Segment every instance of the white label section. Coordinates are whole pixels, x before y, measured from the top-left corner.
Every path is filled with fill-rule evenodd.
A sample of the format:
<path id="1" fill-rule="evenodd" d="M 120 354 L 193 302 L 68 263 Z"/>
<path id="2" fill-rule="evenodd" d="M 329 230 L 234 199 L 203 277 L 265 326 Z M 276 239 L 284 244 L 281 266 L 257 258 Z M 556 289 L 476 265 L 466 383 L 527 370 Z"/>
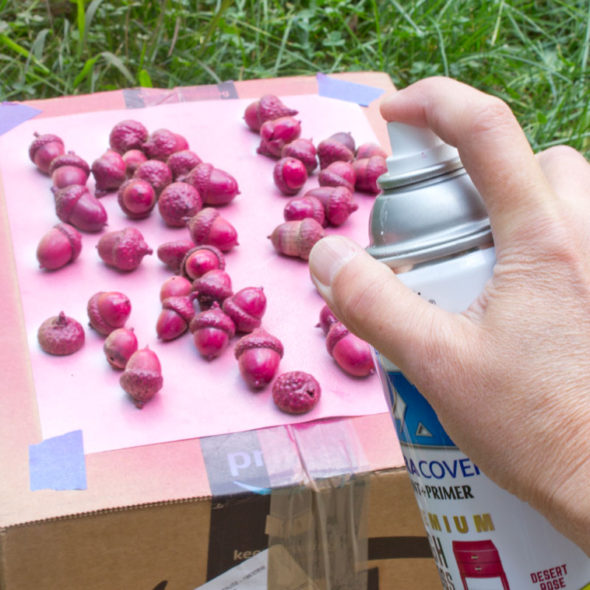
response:
<path id="1" fill-rule="evenodd" d="M 590 560 L 580 549 L 555 530 L 545 518 L 514 496 L 501 489 L 484 475 L 462 452 L 456 449 L 433 449 L 417 448 L 404 445 L 403 450 L 409 475 L 431 545 L 434 558 L 446 588 L 466 588 L 479 590 L 536 588 L 542 590 L 553 588 L 568 588 L 577 590 L 590 581 Z"/>

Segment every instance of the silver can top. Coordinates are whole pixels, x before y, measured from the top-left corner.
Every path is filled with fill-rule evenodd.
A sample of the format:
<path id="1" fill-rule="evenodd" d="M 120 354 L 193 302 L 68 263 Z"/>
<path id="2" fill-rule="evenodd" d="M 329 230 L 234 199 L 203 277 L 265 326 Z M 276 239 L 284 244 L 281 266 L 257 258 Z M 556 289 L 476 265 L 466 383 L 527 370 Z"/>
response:
<path id="1" fill-rule="evenodd" d="M 445 257 L 475 248 L 492 245 L 492 235 L 488 216 L 481 197 L 463 167 L 457 150 L 444 142 L 429 129 L 423 129 L 395 122 L 387 124 L 393 154 L 387 160 L 388 171 L 378 179 L 382 192 L 375 200 L 370 219 L 370 246 L 366 249 L 372 256 L 393 267 L 415 264 Z"/>

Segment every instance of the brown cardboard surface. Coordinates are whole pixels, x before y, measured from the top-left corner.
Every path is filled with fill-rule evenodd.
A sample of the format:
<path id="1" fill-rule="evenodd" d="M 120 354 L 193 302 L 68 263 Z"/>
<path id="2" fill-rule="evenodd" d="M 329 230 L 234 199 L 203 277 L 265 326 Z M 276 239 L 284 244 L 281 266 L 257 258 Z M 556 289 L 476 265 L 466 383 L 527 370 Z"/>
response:
<path id="1" fill-rule="evenodd" d="M 117 588 L 140 589 L 192 589 L 205 582 L 210 561 L 211 514 L 227 505 L 213 497 L 200 442 L 195 439 L 86 455 L 87 490 L 30 491 L 28 446 L 40 442 L 41 436 L 31 375 L 4 200 L 0 202 L 0 291 L 3 295 L 5 324 L 0 333 L 0 370 L 3 375 L 3 398 L 0 402 L 0 463 L 3 469 L 0 490 L 0 590 L 79 588 L 98 590 Z M 389 414 L 347 419 L 364 453 L 361 476 L 369 481 L 367 533 L 370 538 L 416 537 L 426 541 Z M 370 544 L 368 568 L 379 568 L 379 585 L 373 588 L 393 588 L 395 580 L 406 580 L 399 588 L 437 587 L 433 562 L 425 557 L 371 559 Z M 90 95 L 26 102 L 42 111 L 42 116 L 126 107 L 123 90 Z M 257 97 L 264 93 L 301 94 L 317 92 L 315 77 L 295 77 L 267 80 L 234 82 L 240 98 Z M 388 75 L 378 72 L 334 74 L 339 78 L 379 87 L 389 92 L 394 90 Z M 365 111 L 384 147 L 388 143 L 378 107 L 378 101 L 374 101 Z M 175 91 L 154 89 L 146 91 L 151 98 L 176 101 Z M 215 526 L 227 537 L 240 522 Z M 291 485 L 309 485 L 309 481 L 300 482 L 295 478 Z M 298 448 L 286 449 L 287 454 L 300 452 Z M 248 497 L 242 509 L 248 510 Z M 205 93 L 216 93 L 213 87 Z"/>

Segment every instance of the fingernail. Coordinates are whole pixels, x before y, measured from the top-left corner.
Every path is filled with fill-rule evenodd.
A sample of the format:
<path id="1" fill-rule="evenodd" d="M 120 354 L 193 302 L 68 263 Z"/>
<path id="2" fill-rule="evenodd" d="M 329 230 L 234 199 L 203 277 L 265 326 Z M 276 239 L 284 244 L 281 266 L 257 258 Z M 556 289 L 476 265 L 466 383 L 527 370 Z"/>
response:
<path id="1" fill-rule="evenodd" d="M 309 258 L 309 267 L 312 278 L 318 289 L 322 295 L 326 296 L 330 295 L 329 291 L 334 278 L 343 266 L 361 251 L 360 246 L 351 240 L 342 236 L 330 236 L 322 239 L 314 245 Z"/>

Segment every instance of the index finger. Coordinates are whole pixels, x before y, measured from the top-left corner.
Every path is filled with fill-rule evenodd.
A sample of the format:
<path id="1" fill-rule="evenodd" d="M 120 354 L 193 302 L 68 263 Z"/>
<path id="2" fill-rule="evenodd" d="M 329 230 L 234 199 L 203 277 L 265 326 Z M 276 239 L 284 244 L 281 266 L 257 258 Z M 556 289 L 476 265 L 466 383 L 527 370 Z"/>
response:
<path id="1" fill-rule="evenodd" d="M 462 161 L 485 202 L 489 214 L 496 245 L 500 245 L 540 218 L 555 215 L 555 198 L 522 129 L 508 106 L 501 100 L 457 81 L 447 78 L 429 78 L 420 81 L 387 97 L 381 104 L 381 112 L 386 121 L 397 121 L 421 127 L 429 127 L 446 142 L 457 147 Z"/>

